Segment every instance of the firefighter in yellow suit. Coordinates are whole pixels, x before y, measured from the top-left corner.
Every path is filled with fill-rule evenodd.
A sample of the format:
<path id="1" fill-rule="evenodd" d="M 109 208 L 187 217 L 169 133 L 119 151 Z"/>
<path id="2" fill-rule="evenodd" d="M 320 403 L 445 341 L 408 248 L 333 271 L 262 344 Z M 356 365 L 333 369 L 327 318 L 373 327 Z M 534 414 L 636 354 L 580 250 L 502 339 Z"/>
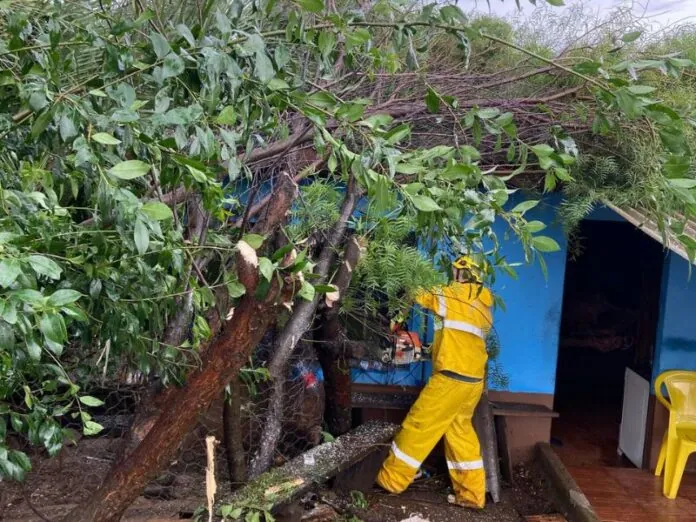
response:
<path id="1" fill-rule="evenodd" d="M 474 509 L 482 509 L 485 504 L 485 473 L 478 438 L 472 425 L 472 418 L 483 391 L 487 359 L 486 338 L 492 324 L 492 293 L 482 285 L 478 267 L 470 257 L 462 256 L 453 263 L 454 281 L 446 287 L 420 292 L 415 299 L 418 304 L 436 314 L 441 327 L 435 334 L 432 353 L 433 375 L 412 407 L 399 432 L 392 443 L 390 451 L 377 477 L 378 485 L 393 493 L 402 493 L 414 479 L 422 463 L 443 436 L 448 467 L 454 491 L 454 503 Z"/>

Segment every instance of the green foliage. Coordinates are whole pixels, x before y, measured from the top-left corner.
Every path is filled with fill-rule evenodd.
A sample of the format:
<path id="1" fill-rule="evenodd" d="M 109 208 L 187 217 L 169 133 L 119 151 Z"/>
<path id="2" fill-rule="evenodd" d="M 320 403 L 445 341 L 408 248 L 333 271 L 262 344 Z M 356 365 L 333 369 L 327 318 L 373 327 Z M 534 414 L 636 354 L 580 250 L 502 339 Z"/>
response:
<path id="1" fill-rule="evenodd" d="M 290 223 L 288 227 L 288 234 L 292 240 L 299 241 L 313 232 L 322 233 L 332 228 L 339 216 L 339 207 L 343 196 L 335 184 L 324 181 L 317 181 L 300 188 L 300 197 L 293 207 Z"/>
<path id="2" fill-rule="evenodd" d="M 372 318 L 380 311 L 391 317 L 407 311 L 412 302 L 411 298 L 419 288 L 430 288 L 444 282 L 445 276 L 415 247 L 391 240 L 372 241 L 366 251 L 365 255 L 354 272 L 350 291 L 345 299 L 344 308 L 350 312 L 358 312 Z"/>
<path id="3" fill-rule="evenodd" d="M 264 298 L 273 282 L 305 276 L 290 298 L 311 300 L 327 288 L 315 287 L 314 263 L 307 245 L 312 234 L 326 232 L 336 220 L 345 188 L 354 183 L 363 198 L 351 228 L 368 246 L 362 263 L 357 267 L 345 307 L 369 314 L 398 312 L 416 287 L 438 284 L 443 278 L 433 265 L 444 244 L 451 253 L 471 252 L 479 257 L 490 280 L 498 269 L 513 272 L 499 253 L 500 241 L 493 229 L 495 220 L 505 220 L 532 262 L 558 246 L 543 234 L 543 224 L 525 219 L 531 203 L 508 211 L 509 182 L 534 160 L 544 172 L 547 189 L 578 190 L 577 199 L 594 198 L 623 177 L 610 173 L 592 189 L 589 183 L 601 173 L 590 172 L 587 185 L 576 184 L 586 171 L 575 171 L 585 152 L 560 125 L 549 130 L 542 141 L 523 138 L 514 114 L 492 106 L 466 105 L 429 84 L 413 105 L 424 105 L 435 117 L 452 112 L 460 129 L 448 143 L 418 146 L 408 114 L 388 114 L 390 107 L 364 97 L 373 78 L 423 67 L 418 61 L 433 42 L 456 41 L 458 66 L 486 41 L 506 63 L 517 63 L 519 52 L 562 73 L 563 80 L 587 85 L 596 134 L 608 143 L 640 143 L 621 167 L 645 161 L 663 197 L 649 208 L 659 213 L 679 207 L 692 216 L 689 104 L 660 102 L 641 85 L 661 71 L 676 79 L 691 62 L 680 57 L 634 58 L 606 65 L 592 57 L 579 71 L 548 59 L 547 49 L 528 50 L 508 41 L 508 26 L 486 20 L 472 28 L 457 6 L 431 6 L 412 12 L 396 2 L 378 2 L 365 17 L 348 4 L 329 11 L 321 0 L 302 0 L 297 10 L 276 2 L 204 2 L 200 10 L 190 2 L 180 2 L 167 13 L 133 10 L 130 2 L 0 2 L 0 85 L 3 95 L 0 120 L 0 478 L 21 479 L 31 465 L 26 456 L 5 444 L 10 431 L 54 455 L 72 434 L 62 426 L 77 418 L 88 437 L 101 431 L 88 410 L 99 406 L 99 398 L 89 394 L 95 383 L 134 371 L 158 375 L 165 384 L 183 384 L 188 371 L 201 363 L 199 352 L 212 335 L 206 311 L 224 315 L 241 299 Z M 239 202 L 245 189 L 274 182 L 278 164 L 297 175 L 294 159 L 306 144 L 286 140 L 297 124 L 308 132 L 315 155 L 326 160 L 326 169 L 304 173 L 311 180 L 295 203 L 287 235 L 291 245 L 274 252 L 266 238 L 239 232 L 246 211 Z M 257 251 L 260 283 L 252 296 L 241 282 L 235 264 L 239 239 Z M 481 153 L 499 152 L 505 142 L 514 171 L 504 178 L 488 168 Z M 241 373 L 251 387 L 266 377 L 251 369 Z M 173 341 L 170 327 L 183 316 L 185 333 Z M 221 312 L 216 291 L 224 289 L 231 300 Z M 257 520 L 264 512 L 246 505 Z"/>

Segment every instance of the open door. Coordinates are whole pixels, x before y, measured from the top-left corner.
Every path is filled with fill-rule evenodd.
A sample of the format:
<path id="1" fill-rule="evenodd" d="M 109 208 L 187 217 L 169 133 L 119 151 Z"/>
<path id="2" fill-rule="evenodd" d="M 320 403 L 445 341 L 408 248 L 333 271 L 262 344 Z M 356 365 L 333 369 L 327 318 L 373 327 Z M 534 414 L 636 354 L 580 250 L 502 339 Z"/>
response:
<path id="1" fill-rule="evenodd" d="M 572 465 L 634 465 L 641 467 L 646 423 L 647 405 L 657 326 L 663 255 L 661 245 L 626 222 L 584 221 L 579 230 L 580 251 L 567 261 L 555 399 L 555 408 L 560 414 L 553 427 L 552 438 L 563 460 Z M 619 441 L 622 422 L 624 426 L 622 445 Z M 630 459 L 621 456 L 630 452 Z"/>

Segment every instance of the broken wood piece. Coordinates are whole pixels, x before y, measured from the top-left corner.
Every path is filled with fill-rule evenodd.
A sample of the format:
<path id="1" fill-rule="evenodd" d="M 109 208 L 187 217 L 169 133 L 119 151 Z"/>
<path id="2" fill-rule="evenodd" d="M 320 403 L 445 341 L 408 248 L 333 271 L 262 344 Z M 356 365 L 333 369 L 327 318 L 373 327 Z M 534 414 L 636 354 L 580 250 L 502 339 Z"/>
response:
<path id="1" fill-rule="evenodd" d="M 269 488 L 264 492 L 264 496 L 267 498 L 277 494 L 284 490 L 292 488 L 304 484 L 304 479 L 299 478 L 294 480 L 273 486 Z"/>
<path id="2" fill-rule="evenodd" d="M 388 444 L 398 429 L 397 425 L 382 421 L 372 421 L 364 424 L 331 442 L 324 443 L 293 459 L 282 466 L 262 474 L 235 492 L 220 498 L 216 504 L 218 510 L 223 504 L 238 507 L 253 505 L 271 505 L 269 509 L 275 511 L 299 498 L 316 484 L 324 483 L 341 472 L 360 462 L 365 458 Z M 314 458 L 314 465 L 306 465 L 305 454 Z"/>

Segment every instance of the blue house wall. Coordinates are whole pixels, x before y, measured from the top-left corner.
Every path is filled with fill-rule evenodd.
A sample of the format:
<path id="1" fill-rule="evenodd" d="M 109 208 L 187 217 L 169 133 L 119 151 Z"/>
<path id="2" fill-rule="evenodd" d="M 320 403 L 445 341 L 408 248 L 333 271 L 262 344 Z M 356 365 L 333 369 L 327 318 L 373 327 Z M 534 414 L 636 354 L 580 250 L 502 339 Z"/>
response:
<path id="1" fill-rule="evenodd" d="M 547 223 L 548 228 L 541 233 L 551 237 L 559 243 L 561 251 L 544 255 L 548 270 L 546 279 L 538 262 L 517 267 L 518 278 L 514 279 L 506 274 L 499 275 L 493 289 L 505 302 L 505 310 L 495 310 L 494 325 L 500 340 L 501 351 L 498 361 L 504 374 L 510 379 L 507 391 L 521 393 L 533 393 L 554 394 L 567 248 L 567 242 L 561 226 L 557 223 L 556 211 L 560 198 L 550 197 L 544 199 L 537 207 L 528 213 L 526 217 Z M 509 262 L 524 262 L 524 253 L 520 242 L 509 240 L 503 243 L 502 252 Z M 502 236 L 506 230 L 501 223 L 496 230 Z"/>
<path id="2" fill-rule="evenodd" d="M 674 369 L 696 370 L 696 281 L 689 271 L 689 262 L 671 251 L 666 257 L 663 272 L 660 311 L 653 376 L 653 381 L 662 371 Z"/>

